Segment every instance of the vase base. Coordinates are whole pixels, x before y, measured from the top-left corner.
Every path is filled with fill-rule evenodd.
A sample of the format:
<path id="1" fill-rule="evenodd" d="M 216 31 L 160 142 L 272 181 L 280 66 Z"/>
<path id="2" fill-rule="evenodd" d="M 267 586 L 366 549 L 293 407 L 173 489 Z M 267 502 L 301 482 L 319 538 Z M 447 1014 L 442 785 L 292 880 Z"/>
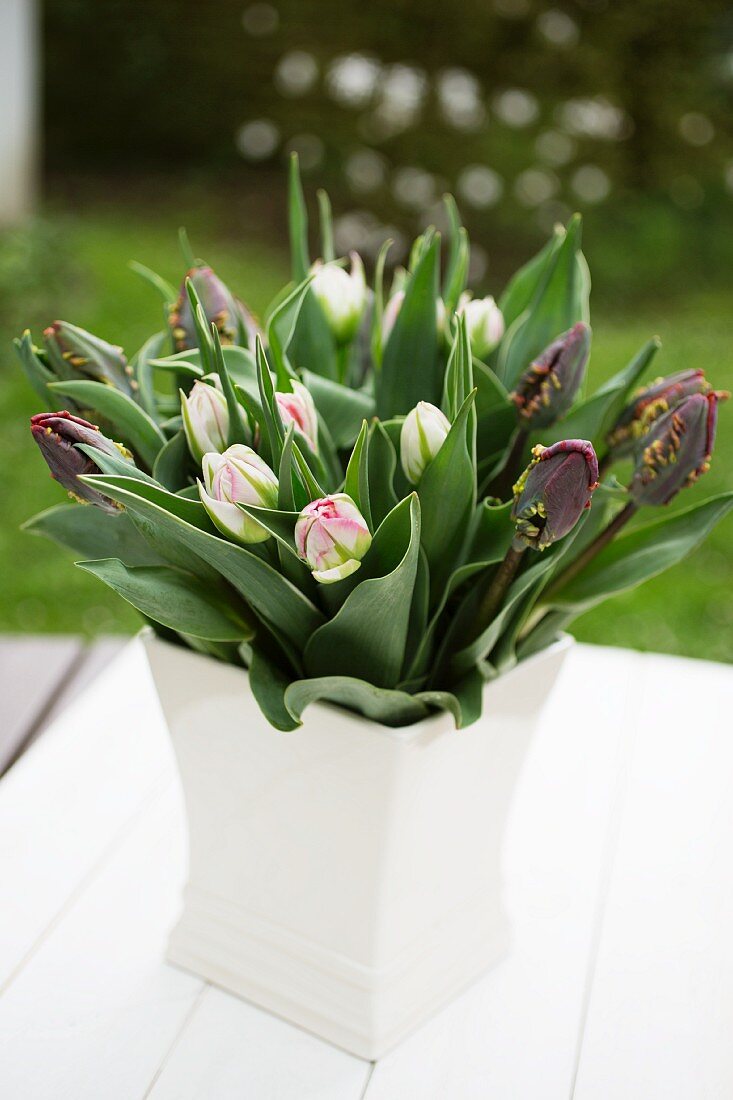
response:
<path id="1" fill-rule="evenodd" d="M 508 923 L 497 911 L 495 899 L 478 901 L 455 912 L 393 964 L 380 969 L 370 968 L 304 940 L 288 930 L 188 888 L 184 914 L 170 936 L 167 960 L 225 990 L 241 997 L 365 1060 L 377 1060 L 503 957 L 511 944 Z"/>

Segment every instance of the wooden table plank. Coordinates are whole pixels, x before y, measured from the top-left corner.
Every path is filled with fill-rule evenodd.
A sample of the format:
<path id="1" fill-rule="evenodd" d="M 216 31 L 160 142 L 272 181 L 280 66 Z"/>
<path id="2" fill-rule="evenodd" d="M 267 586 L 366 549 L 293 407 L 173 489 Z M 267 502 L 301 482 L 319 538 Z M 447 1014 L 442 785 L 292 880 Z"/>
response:
<path id="1" fill-rule="evenodd" d="M 141 645 L 133 641 L 80 698 L 73 702 L 0 782 L 0 878 L 3 902 L 0 906 L 0 992 L 41 937 L 88 878 L 145 804 L 175 773 L 174 757 L 164 730 L 163 717 Z"/>
<path id="2" fill-rule="evenodd" d="M 0 724 L 0 775 L 11 765 L 42 724 L 64 682 L 72 676 L 81 659 L 82 643 L 78 637 L 34 637 L 12 636 L 0 638 L 0 697 L 2 701 L 2 720 Z"/>
<path id="3" fill-rule="evenodd" d="M 231 1100 L 240 1097 L 257 1100 L 361 1100 L 371 1069 L 370 1064 L 345 1053 L 303 1031 L 217 989 L 209 986 L 182 1034 L 160 1076 L 149 1094 L 150 1100 Z"/>
<path id="4" fill-rule="evenodd" d="M 647 1100 L 729 1100 L 733 1095 L 733 730 L 733 668 L 671 658 L 653 658 L 638 719 L 639 734 L 631 765 L 628 793 L 604 920 L 575 1094 L 576 1100 Z"/>
<path id="5" fill-rule="evenodd" d="M 633 734 L 643 663 L 627 652 L 579 647 L 571 654 L 546 711 L 530 758 L 520 780 L 513 820 L 506 844 L 507 901 L 515 923 L 515 938 L 508 959 L 375 1066 L 365 1100 L 448 1100 L 569 1100 L 576 1069 L 578 1037 L 586 1006 L 588 968 L 597 942 L 595 929 L 602 904 L 624 782 L 629 733 Z"/>

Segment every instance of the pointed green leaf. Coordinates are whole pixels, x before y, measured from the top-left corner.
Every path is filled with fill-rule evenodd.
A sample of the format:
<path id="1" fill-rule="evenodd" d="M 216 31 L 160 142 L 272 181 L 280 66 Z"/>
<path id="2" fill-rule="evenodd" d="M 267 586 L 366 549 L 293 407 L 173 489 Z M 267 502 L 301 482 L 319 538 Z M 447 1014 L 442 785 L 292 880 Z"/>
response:
<path id="1" fill-rule="evenodd" d="M 100 560 L 79 562 L 78 567 L 96 576 L 147 617 L 171 629 L 198 637 L 221 641 L 239 641 L 253 636 L 253 628 L 237 610 L 222 600 L 217 600 L 212 592 L 193 575 L 169 566 L 140 566 L 128 567 L 114 557 Z"/>
<path id="2" fill-rule="evenodd" d="M 90 380 L 73 380 L 50 383 L 49 389 L 71 397 L 80 408 L 91 410 L 108 421 L 124 442 L 128 444 L 145 465 L 152 469 L 158 453 L 166 441 L 162 431 L 147 413 L 126 395 L 106 384 Z"/>
<path id="3" fill-rule="evenodd" d="M 420 512 L 418 498 L 414 495 L 397 506 L 404 511 L 409 524 L 409 533 L 404 555 L 396 568 L 385 576 L 370 578 L 358 583 L 334 618 L 314 632 L 305 648 L 304 664 L 309 676 L 364 676 L 377 687 L 394 687 L 400 679 L 404 658 L 420 543 Z"/>
<path id="4" fill-rule="evenodd" d="M 442 390 L 442 370 L 439 353 L 436 313 L 439 269 L 439 242 L 436 237 L 424 251 L 408 283 L 403 302 L 383 353 L 382 369 L 377 378 L 377 413 L 382 419 L 408 413 L 421 399 L 439 404 Z"/>
<path id="5" fill-rule="evenodd" d="M 82 558 L 114 557 L 131 566 L 163 564 L 165 560 L 151 548 L 138 532 L 125 512 L 110 514 L 90 504 L 75 504 L 58 505 L 40 513 L 25 523 L 21 529 L 32 534 L 45 536 Z"/>
<path id="6" fill-rule="evenodd" d="M 290 243 L 293 280 L 298 284 L 306 277 L 310 264 L 308 244 L 308 217 L 300 177 L 298 158 L 297 153 L 292 153 L 290 158 L 289 183 L 289 202 L 288 206 Z"/>

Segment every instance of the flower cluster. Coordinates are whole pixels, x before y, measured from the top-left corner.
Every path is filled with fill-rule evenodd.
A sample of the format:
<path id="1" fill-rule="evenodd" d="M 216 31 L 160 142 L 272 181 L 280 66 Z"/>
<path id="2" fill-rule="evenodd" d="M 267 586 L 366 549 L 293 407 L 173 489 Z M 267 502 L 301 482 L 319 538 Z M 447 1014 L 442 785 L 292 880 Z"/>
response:
<path id="1" fill-rule="evenodd" d="M 638 523 L 638 511 L 667 504 L 704 474 L 710 464 L 721 393 L 698 371 L 682 371 L 637 388 L 659 347 L 653 340 L 596 393 L 585 394 L 591 345 L 585 262 L 579 250 L 579 219 L 573 218 L 497 297 L 474 297 L 466 286 L 469 243 L 452 204 L 446 266 L 442 273 L 439 234 L 429 228 L 414 244 L 408 269 L 395 271 L 390 293 L 384 293 L 384 249 L 370 288 L 360 257 L 334 258 L 328 202 L 322 204 L 322 257 L 311 260 L 300 182 L 292 171 L 290 202 L 293 278 L 261 323 L 208 266 L 191 260 L 179 291 L 147 272 L 166 297 L 166 326 L 128 360 L 122 349 L 64 321 L 53 322 L 38 346 L 27 331 L 16 343 L 21 363 L 47 410 L 32 417 L 31 430 L 51 473 L 73 498 L 27 525 L 88 557 L 97 539 L 93 573 L 130 601 L 166 638 L 248 668 L 253 690 L 269 720 L 280 729 L 298 726 L 304 699 L 324 698 L 397 725 L 417 721 L 442 706 L 463 726 L 478 717 L 482 683 L 552 642 L 578 612 L 681 559 L 732 505 L 732 493 Z"/>

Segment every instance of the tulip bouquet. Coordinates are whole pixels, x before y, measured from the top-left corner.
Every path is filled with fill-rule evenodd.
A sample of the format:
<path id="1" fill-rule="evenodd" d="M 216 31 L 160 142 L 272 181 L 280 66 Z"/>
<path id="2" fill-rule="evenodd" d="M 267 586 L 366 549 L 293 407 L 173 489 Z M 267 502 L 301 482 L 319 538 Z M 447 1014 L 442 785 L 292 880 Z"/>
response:
<path id="1" fill-rule="evenodd" d="M 31 429 L 52 474 L 74 499 L 31 519 L 27 529 L 51 537 L 83 558 L 79 563 L 135 606 L 163 638 L 248 669 L 252 691 L 269 721 L 279 729 L 294 729 L 309 701 L 326 699 L 390 726 L 408 725 L 444 708 L 464 727 L 480 715 L 483 683 L 555 640 L 575 615 L 673 565 L 696 546 L 733 504 L 732 492 L 675 512 L 656 511 L 704 473 L 710 461 L 721 394 L 693 369 L 642 384 L 659 347 L 655 339 L 594 394 L 584 390 L 590 347 L 588 271 L 580 249 L 580 218 L 557 228 L 543 250 L 514 276 L 499 298 L 475 298 L 466 288 L 470 243 L 450 197 L 446 246 L 432 228 L 415 240 L 406 269 L 397 269 L 387 295 L 384 276 L 389 241 L 380 252 L 371 289 L 359 255 L 336 259 L 328 199 L 320 193 L 321 259 L 310 261 L 306 212 L 296 162 L 292 163 L 289 206 L 293 278 L 271 307 L 262 326 L 207 265 L 191 256 L 181 290 L 136 264 L 163 297 L 165 324 L 129 361 L 122 350 L 64 321 L 51 324 L 38 347 L 28 332 L 17 343 L 18 355 L 39 397 L 50 410 L 32 417 Z M 646 522 L 627 523 L 641 510 L 652 509 Z"/>

